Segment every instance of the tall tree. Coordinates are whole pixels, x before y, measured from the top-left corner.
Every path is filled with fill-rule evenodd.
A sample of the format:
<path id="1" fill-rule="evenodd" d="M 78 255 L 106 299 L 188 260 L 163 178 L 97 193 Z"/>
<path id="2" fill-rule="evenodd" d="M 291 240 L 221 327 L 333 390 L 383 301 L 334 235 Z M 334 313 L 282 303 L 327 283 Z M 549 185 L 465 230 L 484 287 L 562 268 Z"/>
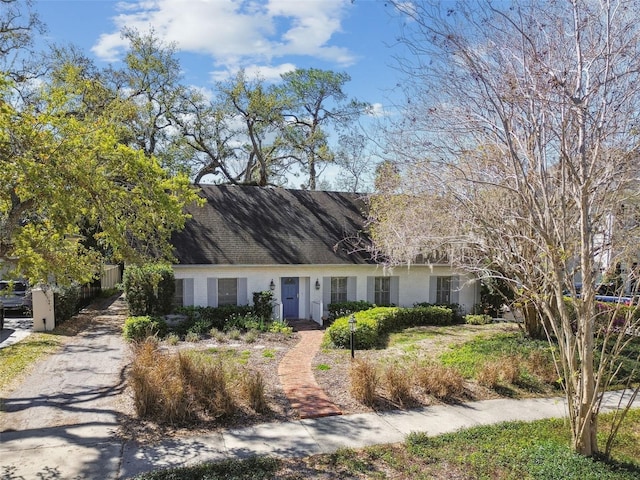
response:
<path id="1" fill-rule="evenodd" d="M 608 255 L 612 265 L 635 263 L 638 249 L 638 226 L 620 213 L 620 205 L 638 204 L 638 160 L 637 113 L 640 106 L 640 35 L 638 2 L 619 0 L 596 2 L 586 0 L 494 3 L 480 0 L 443 5 L 439 2 L 393 2 L 398 10 L 409 18 L 402 40 L 412 55 L 401 60 L 400 67 L 406 73 L 407 105 L 403 122 L 396 125 L 389 146 L 397 158 L 407 162 L 399 167 L 414 202 L 398 202 L 395 194 L 380 197 L 378 243 L 393 256 L 409 256 L 441 247 L 456 265 L 489 275 L 509 274 L 541 317 L 558 349 L 557 366 L 564 381 L 574 448 L 585 456 L 598 453 L 598 415 L 602 392 L 616 375 L 621 348 L 628 343 L 627 328 L 639 326 L 632 316 L 627 316 L 621 329 L 613 329 L 614 315 L 597 312 L 595 301 L 598 261 Z M 388 220 L 407 218 L 405 233 L 388 225 Z M 597 363 L 594 354 L 597 338 L 603 343 Z M 575 288 L 576 278 L 583 282 L 579 296 Z M 412 222 L 420 226 L 420 233 L 408 227 Z M 573 308 L 564 300 L 568 292 Z M 401 246 L 399 238 L 410 239 Z"/>
<path id="2" fill-rule="evenodd" d="M 329 129 L 348 126 L 368 110 L 369 105 L 354 99 L 349 100 L 343 90 L 346 83 L 351 79 L 346 73 L 338 73 L 312 68 L 310 69 L 299 69 L 282 75 L 283 83 L 280 89 L 290 102 L 286 115 L 289 121 L 286 131 L 286 137 L 294 156 L 308 176 L 308 187 L 315 191 L 319 168 L 323 165 L 334 161 L 335 156 L 328 142 Z"/>
<path id="3" fill-rule="evenodd" d="M 137 107 L 130 101 L 111 97 L 111 90 L 94 78 L 89 80 L 77 65 L 58 65 L 50 81 L 43 83 L 33 103 L 14 105 L 10 81 L 3 78 L 0 90 L 0 186 L 0 261 L 33 283 L 55 281 L 59 283 L 90 280 L 99 270 L 102 260 L 136 262 L 151 258 L 171 258 L 170 234 L 184 225 L 183 207 L 197 198 L 185 176 L 169 176 L 154 158 L 122 143 L 123 129 L 121 119 L 135 114 Z M 91 239 L 78 240 L 89 234 Z"/>
<path id="4" fill-rule="evenodd" d="M 174 45 L 164 43 L 153 30 L 147 33 L 141 33 L 133 29 L 124 28 L 121 35 L 129 42 L 129 50 L 124 57 L 124 68 L 107 70 L 105 78 L 110 80 L 112 87 L 122 96 L 131 100 L 137 107 L 135 115 L 128 119 L 130 134 L 128 142 L 131 146 L 141 150 L 146 155 L 154 155 L 160 160 L 163 167 L 172 172 L 185 171 L 189 158 L 181 155 L 186 151 L 181 148 L 182 137 L 177 133 L 172 121 L 172 113 L 176 111 L 184 94 L 185 88 L 181 83 L 182 79 L 181 68 Z"/>
<path id="5" fill-rule="evenodd" d="M 242 69 L 231 82 L 219 86 L 223 100 L 238 122 L 242 124 L 242 129 L 239 133 L 243 152 L 238 155 L 241 168 L 237 169 L 240 183 L 255 183 L 261 186 L 274 183 L 282 173 L 286 171 L 288 154 L 283 150 L 284 144 L 282 137 L 283 111 L 287 101 L 276 88 L 267 85 L 259 78 L 249 80 Z"/>

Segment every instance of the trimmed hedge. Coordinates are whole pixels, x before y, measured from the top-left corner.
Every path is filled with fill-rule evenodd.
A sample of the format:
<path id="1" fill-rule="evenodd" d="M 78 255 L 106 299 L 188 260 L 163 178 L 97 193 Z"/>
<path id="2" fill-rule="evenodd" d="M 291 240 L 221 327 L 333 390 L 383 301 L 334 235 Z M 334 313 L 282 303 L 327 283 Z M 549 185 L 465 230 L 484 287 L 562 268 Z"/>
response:
<path id="1" fill-rule="evenodd" d="M 354 336 L 355 349 L 370 349 L 382 346 L 386 341 L 388 333 L 395 330 L 416 326 L 437 325 L 450 325 L 454 323 L 455 318 L 452 310 L 438 306 L 430 306 L 426 307 L 403 308 L 393 307 L 377 307 L 353 313 L 356 321 L 356 330 Z M 325 332 L 325 341 L 338 348 L 350 348 L 349 315 L 338 318 Z"/>
<path id="2" fill-rule="evenodd" d="M 167 331 L 167 326 L 165 322 L 162 318 L 158 318 L 147 316 L 133 316 L 126 319 L 123 328 L 123 334 L 124 338 L 130 341 L 140 341 L 150 336 L 156 336 L 163 337 Z"/>
<path id="3" fill-rule="evenodd" d="M 123 285 L 130 313 L 134 316 L 142 316 L 147 315 L 156 316 L 168 314 L 172 311 L 175 291 L 175 280 L 172 266 L 164 264 L 149 264 L 140 266 L 132 265 L 126 267 L 123 276 Z"/>
<path id="4" fill-rule="evenodd" d="M 442 306 L 419 306 L 411 308 L 400 308 L 396 318 L 396 323 L 401 327 L 408 327 L 434 325 L 438 326 L 451 325 L 458 321 L 452 309 Z"/>
<path id="5" fill-rule="evenodd" d="M 327 307 L 329 312 L 328 317 L 329 324 L 338 318 L 346 316 L 359 311 L 368 310 L 376 306 L 370 302 L 364 301 L 349 301 L 345 302 L 330 303 Z"/>

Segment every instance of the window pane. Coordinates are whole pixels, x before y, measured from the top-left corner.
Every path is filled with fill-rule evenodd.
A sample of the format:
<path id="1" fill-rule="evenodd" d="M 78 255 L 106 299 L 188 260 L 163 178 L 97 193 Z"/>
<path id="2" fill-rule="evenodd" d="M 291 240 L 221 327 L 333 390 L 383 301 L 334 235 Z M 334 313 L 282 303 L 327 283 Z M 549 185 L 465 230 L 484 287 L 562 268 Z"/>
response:
<path id="1" fill-rule="evenodd" d="M 450 294 L 451 290 L 451 285 L 452 277 L 448 276 L 441 277 L 437 277 L 436 280 L 437 281 L 436 288 L 436 304 L 449 304 L 451 298 Z"/>
<path id="2" fill-rule="evenodd" d="M 331 277 L 331 303 L 341 303 L 347 301 L 347 277 Z"/>
<path id="3" fill-rule="evenodd" d="M 391 302 L 390 297 L 390 277 L 375 277 L 374 282 L 374 303 L 377 305 L 390 305 Z"/>
<path id="4" fill-rule="evenodd" d="M 178 307 L 184 306 L 184 279 L 175 279 L 174 305 Z"/>
<path id="5" fill-rule="evenodd" d="M 237 278 L 218 278 L 218 306 L 229 305 L 237 305 L 237 297 L 238 285 Z"/>

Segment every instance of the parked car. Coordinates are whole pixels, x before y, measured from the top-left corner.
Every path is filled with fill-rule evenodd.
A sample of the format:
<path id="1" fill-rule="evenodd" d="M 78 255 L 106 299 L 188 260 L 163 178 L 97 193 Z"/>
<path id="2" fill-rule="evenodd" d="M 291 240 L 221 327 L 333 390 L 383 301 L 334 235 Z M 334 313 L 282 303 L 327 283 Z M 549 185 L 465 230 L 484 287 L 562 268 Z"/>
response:
<path id="1" fill-rule="evenodd" d="M 30 311 L 32 307 L 31 293 L 27 283 L 24 281 L 4 280 L 0 280 L 0 301 L 3 305 L 3 309 L 5 313 L 8 311 L 26 313 Z"/>

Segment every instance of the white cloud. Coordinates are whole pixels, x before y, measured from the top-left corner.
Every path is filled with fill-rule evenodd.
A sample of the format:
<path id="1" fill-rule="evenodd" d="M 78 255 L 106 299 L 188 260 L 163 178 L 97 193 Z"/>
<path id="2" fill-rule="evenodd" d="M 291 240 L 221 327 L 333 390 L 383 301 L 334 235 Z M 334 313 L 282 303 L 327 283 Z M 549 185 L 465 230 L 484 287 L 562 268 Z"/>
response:
<path id="1" fill-rule="evenodd" d="M 371 107 L 367 113 L 369 116 L 377 118 L 387 116 L 388 114 L 384 107 L 381 103 L 372 103 Z"/>
<path id="2" fill-rule="evenodd" d="M 260 64 L 271 65 L 275 59 L 290 55 L 309 56 L 335 62 L 343 67 L 354 63 L 354 57 L 347 48 L 331 44 L 332 37 L 340 31 L 342 22 L 350 5 L 349 0 L 135 0 L 118 4 L 119 13 L 113 20 L 116 31 L 101 34 L 92 50 L 97 57 L 109 61 L 115 61 L 126 48 L 126 42 L 120 36 L 120 30 L 124 27 L 134 28 L 144 33 L 152 28 L 164 41 L 175 43 L 180 51 L 203 53 L 212 57 L 213 64 L 220 66 L 222 70 Z M 264 68 L 275 71 L 281 67 L 274 66 Z"/>

